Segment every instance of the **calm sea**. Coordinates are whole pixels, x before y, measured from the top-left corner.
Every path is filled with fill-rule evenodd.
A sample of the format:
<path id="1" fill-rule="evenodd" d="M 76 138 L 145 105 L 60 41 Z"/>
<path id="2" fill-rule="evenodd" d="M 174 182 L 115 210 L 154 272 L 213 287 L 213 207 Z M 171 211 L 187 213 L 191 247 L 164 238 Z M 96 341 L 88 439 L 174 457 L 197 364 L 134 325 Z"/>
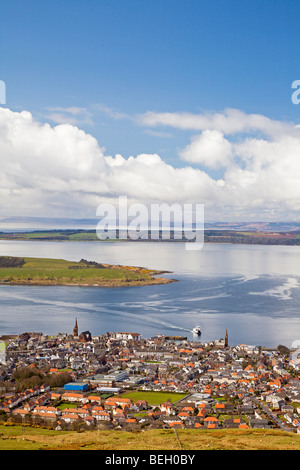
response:
<path id="1" fill-rule="evenodd" d="M 201 342 L 223 338 L 227 329 L 231 346 L 242 343 L 272 347 L 283 344 L 290 348 L 293 341 L 300 339 L 300 247 L 205 244 L 201 251 L 186 251 L 184 243 L 152 242 L 37 242 L 0 241 L 0 255 L 60 258 L 77 261 L 83 258 L 100 262 L 133 265 L 172 271 L 168 276 L 179 281 L 168 285 L 120 288 L 0 286 L 0 335 L 32 331 L 54 334 L 61 332 L 71 333 L 77 317 L 80 332 L 89 330 L 94 336 L 109 331 L 130 331 L 140 333 L 144 337 L 150 337 L 157 334 L 182 335 L 190 339 L 196 339 L 191 331 L 194 326 L 200 324 L 202 328 Z"/>

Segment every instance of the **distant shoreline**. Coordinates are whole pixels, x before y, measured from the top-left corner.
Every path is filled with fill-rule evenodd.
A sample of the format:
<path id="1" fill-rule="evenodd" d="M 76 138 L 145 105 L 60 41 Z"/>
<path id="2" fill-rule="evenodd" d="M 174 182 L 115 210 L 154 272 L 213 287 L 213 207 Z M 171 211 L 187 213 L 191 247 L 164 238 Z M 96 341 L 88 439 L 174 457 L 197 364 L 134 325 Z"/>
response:
<path id="1" fill-rule="evenodd" d="M 6 285 L 21 286 L 37 286 L 49 287 L 53 286 L 78 287 L 112 287 L 110 288 L 119 287 L 137 287 L 157 285 L 170 284 L 174 282 L 180 282 L 175 279 L 170 279 L 157 277 L 150 280 L 124 281 L 106 281 L 91 284 L 87 283 L 73 283 L 69 282 L 63 283 L 47 281 L 42 282 L 28 281 L 16 281 L 4 282 L 0 280 L 0 286 Z"/>
<path id="2" fill-rule="evenodd" d="M 107 243 L 114 242 L 124 242 L 155 243 L 167 242 L 178 243 L 194 243 L 183 237 L 178 238 L 174 238 L 174 233 L 168 238 L 162 238 L 162 231 L 158 239 L 151 239 L 150 235 L 143 239 L 132 240 L 128 237 L 127 239 L 117 237 L 113 239 L 100 240 L 95 230 L 74 229 L 66 229 L 58 230 L 54 230 L 38 230 L 27 232 L 0 232 L 0 240 L 11 241 L 54 241 L 58 242 L 67 241 Z M 283 232 L 275 231 L 242 231 L 217 229 L 215 230 L 204 230 L 204 243 L 232 244 L 247 245 L 273 245 L 300 246 L 300 231 L 287 231 Z"/>

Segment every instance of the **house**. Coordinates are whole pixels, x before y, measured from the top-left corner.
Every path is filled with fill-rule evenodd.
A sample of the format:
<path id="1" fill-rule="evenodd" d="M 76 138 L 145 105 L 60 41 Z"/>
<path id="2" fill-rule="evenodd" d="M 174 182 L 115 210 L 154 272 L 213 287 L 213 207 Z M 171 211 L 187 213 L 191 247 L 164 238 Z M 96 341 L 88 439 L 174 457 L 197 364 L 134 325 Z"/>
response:
<path id="1" fill-rule="evenodd" d="M 35 408 L 36 404 L 34 401 L 30 400 L 31 401 L 26 402 L 23 407 L 25 409 L 29 411 L 31 411 Z"/>
<path id="2" fill-rule="evenodd" d="M 47 420 L 55 421 L 57 418 L 58 417 L 56 413 L 52 412 L 45 413 L 43 412 L 37 412 L 33 414 L 33 417 L 36 418 L 38 417 L 39 418 Z"/>
<path id="3" fill-rule="evenodd" d="M 134 403 L 134 408 L 138 411 L 147 410 L 149 406 L 147 401 L 143 400 L 138 400 L 138 401 Z"/>
<path id="4" fill-rule="evenodd" d="M 60 400 L 61 396 L 61 394 L 56 392 L 51 392 L 50 395 L 51 400 Z"/>
<path id="5" fill-rule="evenodd" d="M 243 414 L 254 414 L 254 409 L 252 405 L 248 405 L 244 404 L 242 405 L 238 405 L 237 408 L 237 412 Z"/>
<path id="6" fill-rule="evenodd" d="M 219 420 L 215 417 L 209 416 L 205 418 L 204 419 L 204 425 L 208 427 L 211 427 L 213 425 L 215 427 L 219 425 Z"/>
<path id="7" fill-rule="evenodd" d="M 272 403 L 271 404 L 271 406 L 276 410 L 280 410 L 285 411 L 282 409 L 286 407 L 289 408 L 290 406 L 291 405 L 286 405 L 284 400 L 279 396 L 275 395 L 270 395 L 266 397 L 266 402 Z M 289 411 L 291 411 L 294 409 L 292 408 L 293 409 Z"/>
<path id="8" fill-rule="evenodd" d="M 196 422 L 195 425 L 195 427 L 196 429 L 203 428 L 203 425 L 200 423 Z"/>
<path id="9" fill-rule="evenodd" d="M 215 406 L 215 411 L 218 412 L 225 412 L 225 403 L 216 403 Z"/>
<path id="10" fill-rule="evenodd" d="M 23 418 L 24 418 L 29 415 L 30 411 L 23 408 L 17 408 L 12 411 L 12 414 L 16 416 L 17 415 L 22 417 Z"/>
<path id="11" fill-rule="evenodd" d="M 119 405 L 126 405 L 130 407 L 134 404 L 133 403 L 131 399 L 127 398 L 126 398 L 110 397 L 112 398 L 108 398 L 105 403 L 109 403 L 111 401 L 117 403 Z"/>
<path id="12" fill-rule="evenodd" d="M 284 413 L 293 413 L 294 411 L 294 409 L 292 405 L 285 404 L 281 407 L 281 411 Z"/>
<path id="13" fill-rule="evenodd" d="M 87 403 L 89 400 L 86 398 L 85 398 L 84 394 L 80 393 L 79 393 L 66 392 L 61 395 L 62 400 L 66 401 L 75 402 Z"/>
<path id="14" fill-rule="evenodd" d="M 91 416 L 90 413 L 89 409 L 84 407 L 85 406 L 79 408 L 78 407 L 76 411 L 78 415 L 78 416 L 82 418 L 86 418 L 90 416 Z"/>
<path id="15" fill-rule="evenodd" d="M 201 418 L 205 418 L 206 414 L 206 409 L 204 408 L 200 408 L 199 413 L 198 411 L 197 417 Z"/>
<path id="16" fill-rule="evenodd" d="M 37 413 L 45 415 L 46 414 L 55 414 L 56 416 L 61 414 L 61 412 L 58 408 L 50 406 L 36 406 L 32 411 L 32 413 L 36 414 Z"/>
<path id="17" fill-rule="evenodd" d="M 252 428 L 259 428 L 266 429 L 272 427 L 269 425 L 269 421 L 266 419 L 261 419 L 251 418 L 249 424 L 251 429 Z"/>
<path id="18" fill-rule="evenodd" d="M 294 413 L 292 422 L 293 426 L 298 428 L 300 425 L 300 420 Z"/>
<path id="19" fill-rule="evenodd" d="M 165 402 L 161 404 L 160 403 L 160 407 L 159 405 L 161 411 L 164 412 L 169 415 L 174 414 L 175 414 L 175 409 L 172 403 L 170 402 Z"/>
<path id="20" fill-rule="evenodd" d="M 62 415 L 63 416 L 69 414 L 77 414 L 77 408 L 64 408 L 61 413 Z"/>
<path id="21" fill-rule="evenodd" d="M 91 411 L 92 416 L 94 414 L 95 414 L 100 411 L 104 411 L 102 406 L 100 405 L 96 406 L 94 406 Z"/>
<path id="22" fill-rule="evenodd" d="M 87 417 L 83 417 L 83 421 L 89 426 L 94 425 L 95 423 L 95 418 L 91 416 L 85 416 Z"/>
<path id="23" fill-rule="evenodd" d="M 184 412 L 182 411 L 178 413 L 177 416 L 179 418 L 183 420 L 187 419 L 190 416 L 188 412 Z"/>
<path id="24" fill-rule="evenodd" d="M 138 423 L 138 420 L 135 418 L 127 418 L 126 420 L 126 424 L 129 425 L 133 425 Z"/>
<path id="25" fill-rule="evenodd" d="M 33 397 L 32 402 L 36 404 L 36 405 L 40 405 L 40 406 L 44 405 L 50 401 L 51 397 L 52 396 L 48 393 L 41 395 L 40 397 L 34 398 Z"/>
<path id="26" fill-rule="evenodd" d="M 141 335 L 137 333 L 123 332 L 119 332 L 115 334 L 115 338 L 117 339 L 126 340 L 135 340 L 140 341 L 141 337 Z"/>
<path id="27" fill-rule="evenodd" d="M 77 421 L 78 419 L 78 415 L 75 413 L 65 413 L 67 414 L 63 414 L 62 418 L 60 419 L 62 419 L 67 423 L 72 423 Z"/>
<path id="28" fill-rule="evenodd" d="M 10 409 L 12 409 L 18 406 L 23 400 L 21 396 L 17 395 L 18 396 L 15 396 L 6 400 L 4 404 L 6 406 Z"/>
<path id="29" fill-rule="evenodd" d="M 97 421 L 110 421 L 111 419 L 111 414 L 109 412 L 102 410 L 98 410 L 92 413 L 93 418 Z"/>
<path id="30" fill-rule="evenodd" d="M 173 421 L 169 423 L 169 426 L 174 429 L 183 429 L 184 427 L 184 423 L 181 421 Z"/>
<path id="31" fill-rule="evenodd" d="M 113 410 L 113 414 L 114 418 L 125 419 L 126 417 L 126 413 L 123 409 L 118 407 L 119 408 L 117 408 Z"/>
<path id="32" fill-rule="evenodd" d="M 248 429 L 248 427 L 243 419 L 230 417 L 230 418 L 224 420 L 223 423 L 223 427 L 226 428 L 244 428 L 245 424 L 246 425 Z"/>
<path id="33" fill-rule="evenodd" d="M 91 395 L 86 398 L 91 402 L 96 402 L 100 404 L 102 400 L 100 396 L 97 396 Z"/>
<path id="34" fill-rule="evenodd" d="M 112 410 L 117 408 L 118 406 L 118 405 L 115 401 L 109 400 L 104 403 L 104 406 L 105 410 Z"/>
<path id="35" fill-rule="evenodd" d="M 189 414 L 194 414 L 194 408 L 189 406 L 184 406 L 186 407 L 183 407 L 181 411 L 184 412 L 188 413 Z"/>

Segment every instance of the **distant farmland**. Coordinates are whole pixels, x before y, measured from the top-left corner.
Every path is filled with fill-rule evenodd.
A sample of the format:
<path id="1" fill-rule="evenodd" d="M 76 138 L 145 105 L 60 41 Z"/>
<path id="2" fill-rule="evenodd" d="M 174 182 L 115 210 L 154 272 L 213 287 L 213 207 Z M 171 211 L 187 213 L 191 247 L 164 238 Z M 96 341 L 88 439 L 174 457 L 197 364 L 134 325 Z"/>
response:
<path id="1" fill-rule="evenodd" d="M 250 244 L 277 245 L 300 245 L 300 231 L 268 231 L 232 230 L 214 229 L 214 230 L 204 230 L 204 241 L 208 243 Z M 51 230 L 49 231 L 15 232 L 6 233 L 0 231 L 0 240 L 44 241 L 67 241 L 72 242 L 88 241 L 102 243 L 107 243 L 113 241 L 131 242 L 129 235 L 127 239 L 119 238 L 117 233 L 115 239 L 100 240 L 95 230 Z M 154 241 L 165 242 L 174 242 L 178 243 L 186 241 L 183 233 L 181 237 L 176 238 L 172 232 L 169 237 L 162 237 L 162 231 L 160 234 L 160 238 L 153 240 L 150 233 L 142 239 L 138 239 L 133 241 L 142 242 Z"/>

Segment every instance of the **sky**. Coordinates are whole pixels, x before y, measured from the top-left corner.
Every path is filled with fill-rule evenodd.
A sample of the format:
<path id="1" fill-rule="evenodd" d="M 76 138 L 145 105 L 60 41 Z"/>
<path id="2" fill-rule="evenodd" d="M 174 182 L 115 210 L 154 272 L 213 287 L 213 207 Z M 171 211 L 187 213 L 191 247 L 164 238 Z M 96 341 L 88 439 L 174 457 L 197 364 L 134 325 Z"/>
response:
<path id="1" fill-rule="evenodd" d="M 200 0 L 43 0 L 5 0 L 1 3 L 0 60 L 0 77 L 6 88 L 6 100 L 0 107 L 0 217 L 21 216 L 94 218 L 99 204 L 117 202 L 120 196 L 127 196 L 131 203 L 204 204 L 206 221 L 300 221 L 300 99 L 299 42 L 300 3 L 296 0 L 212 0 L 208 2 Z"/>

